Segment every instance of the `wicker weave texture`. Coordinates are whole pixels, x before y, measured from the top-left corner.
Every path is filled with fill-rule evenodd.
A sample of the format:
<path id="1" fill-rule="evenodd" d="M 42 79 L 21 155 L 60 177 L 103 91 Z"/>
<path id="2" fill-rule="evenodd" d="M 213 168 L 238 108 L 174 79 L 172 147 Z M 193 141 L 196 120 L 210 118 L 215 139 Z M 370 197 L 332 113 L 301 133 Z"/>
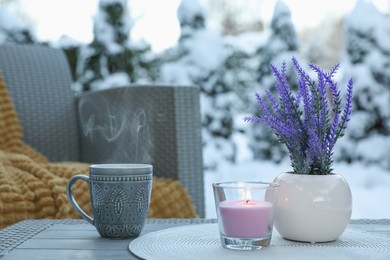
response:
<path id="1" fill-rule="evenodd" d="M 43 154 L 51 161 L 77 161 L 80 159 L 78 129 L 74 96 L 70 88 L 71 82 L 71 76 L 68 64 L 64 53 L 60 50 L 42 46 L 26 45 L 5 44 L 0 46 L 0 72 L 3 76 L 13 100 L 23 129 L 24 141 Z"/>
<path id="2" fill-rule="evenodd" d="M 80 122 L 82 129 L 82 157 L 83 161 L 94 163 L 151 163 L 154 167 L 153 171 L 156 176 L 178 179 L 185 186 L 195 205 L 197 214 L 202 217 L 204 216 L 204 202 L 203 169 L 199 91 L 199 87 L 134 85 L 129 87 L 116 88 L 85 94 L 79 98 L 78 106 Z"/>

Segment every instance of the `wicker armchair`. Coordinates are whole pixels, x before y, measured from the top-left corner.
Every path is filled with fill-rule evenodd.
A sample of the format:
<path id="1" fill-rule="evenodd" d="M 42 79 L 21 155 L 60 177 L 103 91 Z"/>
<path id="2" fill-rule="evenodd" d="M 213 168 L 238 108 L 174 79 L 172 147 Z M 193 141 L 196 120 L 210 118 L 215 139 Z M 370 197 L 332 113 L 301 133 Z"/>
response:
<path id="1" fill-rule="evenodd" d="M 62 50 L 43 46 L 4 44 L 0 47 L 0 72 L 6 81 L 23 129 L 24 141 L 53 162 L 68 161 L 75 161 L 93 163 L 132 163 L 141 162 L 153 164 L 155 176 L 177 179 L 185 186 L 196 207 L 197 215 L 204 217 L 204 193 L 199 93 L 199 87 L 134 85 L 88 93 L 78 97 L 73 94 L 70 87 L 72 82 L 69 66 Z"/>

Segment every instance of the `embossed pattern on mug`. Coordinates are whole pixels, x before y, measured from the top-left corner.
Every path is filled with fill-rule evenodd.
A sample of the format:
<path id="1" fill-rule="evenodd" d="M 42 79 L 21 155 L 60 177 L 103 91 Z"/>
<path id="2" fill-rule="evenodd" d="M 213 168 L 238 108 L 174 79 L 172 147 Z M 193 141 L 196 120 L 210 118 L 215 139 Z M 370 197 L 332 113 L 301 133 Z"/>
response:
<path id="1" fill-rule="evenodd" d="M 91 191 L 97 199 L 94 202 L 93 212 L 96 222 L 99 223 L 96 228 L 103 238 L 104 237 L 119 238 L 133 236 L 138 236 L 144 225 L 144 221 L 147 215 L 148 211 L 151 188 L 151 176 L 142 176 L 122 177 L 118 178 L 112 177 L 99 176 L 99 178 L 92 178 L 91 187 Z M 132 181 L 136 184 L 129 189 L 125 189 L 124 181 Z"/>
<path id="2" fill-rule="evenodd" d="M 148 190 L 149 188 L 147 184 L 142 186 L 141 186 L 139 190 L 136 193 L 135 198 L 134 196 L 134 201 L 137 205 L 138 213 L 138 217 L 143 217 L 147 211 L 146 207 L 148 207 L 149 203 L 148 198 L 151 196 L 148 196 Z"/>
<path id="3" fill-rule="evenodd" d="M 113 204 L 114 206 L 114 212 L 117 217 L 117 218 L 121 218 L 124 208 L 124 204 L 127 202 L 126 193 L 123 188 L 123 187 L 120 186 L 116 186 L 111 193 L 109 197 L 108 202 Z"/>
<path id="4" fill-rule="evenodd" d="M 101 207 L 104 202 L 104 197 L 103 192 L 99 186 L 95 185 L 94 189 L 92 189 L 93 197 L 94 195 L 95 199 L 93 202 L 93 208 L 97 209 L 95 210 L 97 211 L 93 213 L 97 216 L 95 217 L 97 217 L 101 215 Z"/>

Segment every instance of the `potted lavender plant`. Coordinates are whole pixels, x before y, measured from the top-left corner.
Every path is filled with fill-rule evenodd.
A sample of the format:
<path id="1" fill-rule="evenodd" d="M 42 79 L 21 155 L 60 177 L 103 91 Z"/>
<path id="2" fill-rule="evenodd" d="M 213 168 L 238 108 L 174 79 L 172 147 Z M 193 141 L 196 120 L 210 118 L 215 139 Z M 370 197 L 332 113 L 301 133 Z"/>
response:
<path id="1" fill-rule="evenodd" d="M 339 89 L 333 78 L 339 67 L 339 63 L 329 72 L 325 72 L 315 64 L 309 64 L 310 69 L 317 75 L 316 80 L 312 79 L 299 64 L 297 59 L 293 57 L 291 62 L 298 77 L 296 96 L 287 82 L 286 73 L 287 66 L 284 61 L 280 70 L 272 64 L 271 70 L 276 79 L 275 89 L 276 97 L 268 90 L 263 97 L 256 93 L 259 109 L 259 114 L 255 116 L 248 116 L 243 119 L 247 122 L 258 123 L 270 127 L 281 142 L 287 146 L 293 171 L 279 174 L 274 181 L 279 185 L 277 198 L 274 202 L 275 218 L 275 227 L 284 238 L 294 240 L 312 242 L 323 242 L 335 240 L 343 233 L 349 223 L 352 211 L 352 195 L 348 184 L 343 176 L 333 171 L 333 154 L 336 141 L 343 136 L 352 113 L 352 96 L 353 82 L 351 78 L 347 85 L 346 99 L 343 105 Z"/>

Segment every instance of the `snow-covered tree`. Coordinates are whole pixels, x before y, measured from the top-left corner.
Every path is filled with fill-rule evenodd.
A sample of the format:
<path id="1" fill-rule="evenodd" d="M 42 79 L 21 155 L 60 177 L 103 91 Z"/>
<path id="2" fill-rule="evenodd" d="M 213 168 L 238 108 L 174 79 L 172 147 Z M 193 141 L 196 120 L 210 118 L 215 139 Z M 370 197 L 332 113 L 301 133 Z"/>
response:
<path id="1" fill-rule="evenodd" d="M 342 63 L 344 67 L 343 72 L 345 79 L 352 77 L 354 82 L 353 116 L 344 141 L 340 147 L 341 151 L 336 153 L 339 160 L 345 160 L 352 161 L 357 160 L 381 165 L 390 169 L 390 49 L 389 22 L 388 18 L 378 11 L 372 3 L 367 1 L 358 0 L 354 8 L 347 18 L 345 25 L 346 41 L 347 47 Z"/>
<path id="2" fill-rule="evenodd" d="M 248 105 L 253 97 L 256 84 L 256 71 L 258 64 L 258 60 L 256 57 L 256 50 L 263 45 L 267 37 L 262 32 L 254 31 L 231 36 L 224 36 L 224 45 L 226 58 L 219 71 L 219 84 L 230 90 L 229 92 L 232 99 L 230 103 L 230 110 L 233 116 L 231 136 L 235 148 L 234 161 L 245 161 L 252 158 L 251 156 L 252 152 L 249 147 L 248 142 L 248 133 L 247 135 L 248 125 L 243 120 L 244 116 L 251 112 Z"/>
<path id="3" fill-rule="evenodd" d="M 4 42 L 13 43 L 28 43 L 30 44 L 36 42 L 35 36 L 30 27 L 24 22 L 20 19 L 13 15 L 8 11 L 4 8 L 0 8 L 0 43 L 6 43 Z"/>
<path id="4" fill-rule="evenodd" d="M 256 114 L 258 111 L 254 92 L 262 93 L 266 90 L 271 90 L 276 81 L 270 70 L 270 63 L 280 68 L 283 62 L 287 62 L 288 68 L 287 75 L 290 86 L 294 87 L 296 84 L 295 74 L 291 66 L 291 59 L 294 55 L 303 65 L 305 63 L 299 56 L 298 52 L 299 42 L 294 26 L 291 20 L 291 13 L 287 5 L 281 1 L 277 1 L 275 6 L 270 28 L 270 34 L 266 43 L 257 50 L 256 57 L 259 62 L 256 72 L 257 80 L 257 84 L 253 90 L 252 96 L 250 100 L 248 113 Z M 251 140 L 250 145 L 255 159 L 268 159 L 279 162 L 287 155 L 286 149 L 282 146 L 278 144 L 278 140 L 270 130 L 260 126 L 247 124 L 248 134 Z"/>
<path id="5" fill-rule="evenodd" d="M 154 57 L 150 52 L 150 46 L 144 42 L 134 42 L 129 39 L 129 35 L 132 23 L 128 10 L 127 0 L 99 0 L 99 10 L 94 19 L 94 38 L 92 43 L 80 49 L 79 56 L 79 60 L 77 68 L 78 80 L 84 87 L 85 91 L 105 88 L 122 86 L 134 82 L 138 82 L 146 79 L 155 77 L 156 69 L 152 66 Z"/>
<path id="6" fill-rule="evenodd" d="M 177 45 L 166 52 L 167 62 L 162 66 L 161 79 L 163 82 L 184 85 L 195 85 L 200 87 L 201 91 L 201 102 L 203 131 L 202 135 L 204 143 L 204 161 L 205 167 L 216 167 L 219 160 L 227 160 L 234 161 L 235 155 L 235 146 L 231 138 L 233 127 L 233 104 L 235 99 L 234 94 L 221 78 L 223 74 L 224 65 L 226 54 L 224 48 L 224 43 L 223 39 L 217 32 L 210 29 L 205 26 L 206 16 L 204 9 L 197 0 L 182 0 L 177 12 L 178 19 L 180 23 L 181 33 L 179 41 Z"/>

